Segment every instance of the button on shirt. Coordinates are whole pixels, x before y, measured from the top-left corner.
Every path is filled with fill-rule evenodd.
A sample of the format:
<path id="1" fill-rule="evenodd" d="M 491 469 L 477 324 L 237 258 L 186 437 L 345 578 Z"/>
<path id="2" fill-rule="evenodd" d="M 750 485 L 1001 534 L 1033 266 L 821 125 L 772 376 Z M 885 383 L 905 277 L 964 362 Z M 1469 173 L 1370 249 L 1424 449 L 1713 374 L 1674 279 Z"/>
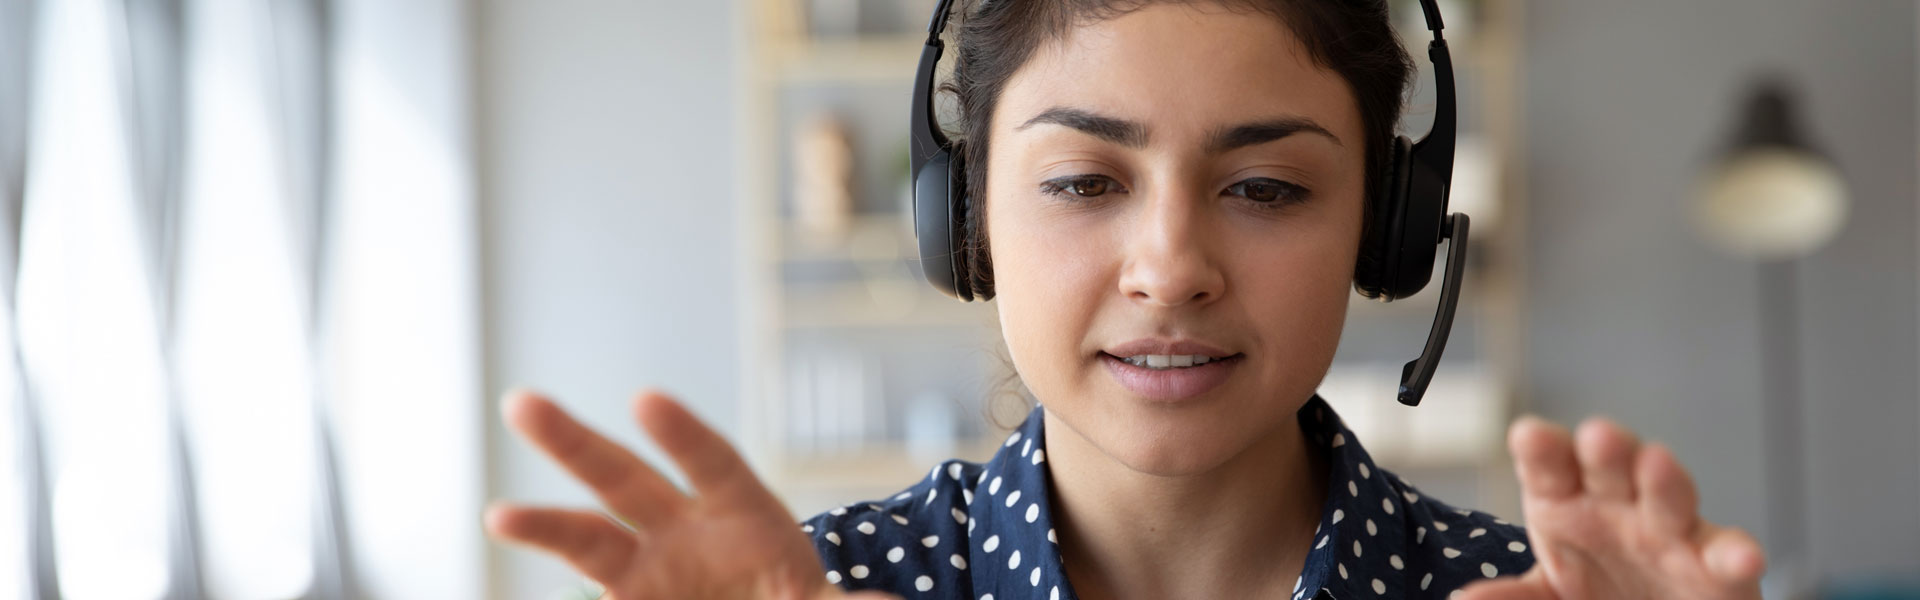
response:
<path id="1" fill-rule="evenodd" d="M 802 521 L 824 565 L 826 580 L 848 590 L 879 589 L 908 598 L 1022 599 L 1039 598 L 1054 600 L 1077 598 L 1066 576 L 1051 513 L 1051 482 L 1044 449 L 1043 406 L 1037 407 L 984 465 L 954 459 L 935 466 L 926 478 L 889 499 L 853 503 Z M 1303 568 L 1291 593 L 1291 598 L 1441 598 L 1478 579 L 1523 573 L 1535 563 L 1524 529 L 1484 513 L 1456 508 L 1424 495 L 1392 473 L 1378 467 L 1325 401 L 1315 396 L 1297 413 L 1306 438 L 1324 449 L 1331 469 L 1321 519 Z"/>

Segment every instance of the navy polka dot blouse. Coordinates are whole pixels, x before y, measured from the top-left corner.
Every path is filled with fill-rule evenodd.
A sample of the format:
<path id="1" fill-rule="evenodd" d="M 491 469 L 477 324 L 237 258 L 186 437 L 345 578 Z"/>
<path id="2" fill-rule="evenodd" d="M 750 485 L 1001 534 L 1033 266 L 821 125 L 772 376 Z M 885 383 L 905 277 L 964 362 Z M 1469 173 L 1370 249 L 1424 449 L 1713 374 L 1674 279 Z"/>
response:
<path id="1" fill-rule="evenodd" d="M 1050 478 L 1044 450 L 1043 407 L 1037 407 L 985 465 L 955 460 L 936 465 L 927 478 L 889 499 L 848 505 L 807 519 L 800 527 L 811 536 L 830 582 L 848 590 L 879 589 L 908 598 L 1021 599 L 1070 599 L 1076 597 L 1064 571 L 1050 512 Z M 1443 598 L 1474 580 L 1527 571 L 1534 563 L 1524 529 L 1483 513 L 1456 508 L 1425 496 L 1393 474 L 1378 467 L 1325 401 L 1315 396 L 1298 414 L 1307 438 L 1323 445 L 1333 468 L 1314 545 L 1292 591 L 1292 598 Z"/>

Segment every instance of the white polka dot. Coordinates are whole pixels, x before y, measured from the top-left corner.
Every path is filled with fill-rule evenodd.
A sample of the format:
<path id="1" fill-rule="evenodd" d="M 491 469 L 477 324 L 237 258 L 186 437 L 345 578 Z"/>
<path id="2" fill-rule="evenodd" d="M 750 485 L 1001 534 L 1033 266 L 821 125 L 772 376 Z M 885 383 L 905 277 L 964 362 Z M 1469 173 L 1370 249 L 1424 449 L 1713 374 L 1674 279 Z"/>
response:
<path id="1" fill-rule="evenodd" d="M 1362 547 L 1361 543 L 1357 540 L 1355 540 L 1352 545 L 1352 548 L 1354 556 L 1358 557 L 1362 556 Z"/>
<path id="2" fill-rule="evenodd" d="M 1434 526 L 1436 530 L 1444 532 L 1449 530 L 1449 526 L 1446 522 L 1440 521 L 1435 521 Z"/>
<path id="3" fill-rule="evenodd" d="M 1059 600 L 1059 590 L 1057 586 L 1054 586 L 1051 590 L 1049 596 L 1049 600 Z"/>
<path id="4" fill-rule="evenodd" d="M 968 519 L 967 513 L 957 508 L 950 509 L 951 516 L 955 519 L 957 524 L 966 522 Z"/>
<path id="5" fill-rule="evenodd" d="M 976 523 L 975 519 L 969 518 L 967 521 L 967 532 L 969 535 L 973 533 Z"/>
<path id="6" fill-rule="evenodd" d="M 990 593 L 981 596 L 980 600 L 993 600 L 994 596 Z"/>
<path id="7" fill-rule="evenodd" d="M 1022 433 L 1019 431 L 1014 431 L 1003 445 L 1003 447 L 1009 447 L 1016 443 L 1021 439 Z"/>
<path id="8" fill-rule="evenodd" d="M 950 563 L 955 567 L 963 570 L 967 568 L 967 562 L 965 558 L 959 554 L 953 554 L 950 558 Z"/>
<path id="9" fill-rule="evenodd" d="M 846 515 L 847 511 L 845 507 L 837 507 L 829 511 L 829 514 L 836 516 Z"/>
<path id="10" fill-rule="evenodd" d="M 1383 498 L 1381 502 L 1384 510 L 1386 514 L 1391 515 L 1395 513 L 1395 508 L 1390 499 L 1391 498 Z"/>
<path id="11" fill-rule="evenodd" d="M 1412 492 L 1403 492 L 1403 498 L 1409 503 L 1417 503 L 1419 500 L 1419 495 Z"/>
<path id="12" fill-rule="evenodd" d="M 1348 573 L 1343 563 L 1337 563 L 1338 571 L 1342 579 L 1348 579 Z"/>
<path id="13" fill-rule="evenodd" d="M 1021 490 L 1013 490 L 1010 494 L 1005 503 L 1006 507 L 1010 508 L 1016 504 L 1021 495 Z"/>
<path id="14" fill-rule="evenodd" d="M 1025 518 L 1028 523 L 1032 523 L 1037 520 L 1038 512 L 1038 508 L 1037 503 L 1031 503 L 1025 514 Z"/>
<path id="15" fill-rule="evenodd" d="M 923 504 L 929 505 L 937 498 L 938 494 L 938 489 L 934 487 L 929 493 L 925 501 Z"/>
<path id="16" fill-rule="evenodd" d="M 827 532 L 824 537 L 830 542 L 837 546 L 841 544 L 841 540 L 836 532 Z"/>
<path id="17" fill-rule="evenodd" d="M 974 493 L 970 489 L 963 488 L 962 491 L 965 503 L 970 506 L 973 502 Z"/>
<path id="18" fill-rule="evenodd" d="M 1336 509 L 1333 514 L 1331 522 L 1336 524 L 1341 521 L 1344 517 L 1344 511 L 1341 509 Z"/>
<path id="19" fill-rule="evenodd" d="M 869 573 L 868 567 L 864 565 L 855 565 L 848 571 L 854 579 L 863 579 L 867 577 Z"/>
<path id="20" fill-rule="evenodd" d="M 1492 563 L 1483 562 L 1481 566 L 1481 571 L 1485 577 L 1491 578 L 1498 576 L 1498 570 Z"/>
<path id="21" fill-rule="evenodd" d="M 1430 573 L 1427 573 L 1422 579 L 1420 585 L 1420 590 L 1427 590 L 1434 576 Z"/>
<path id="22" fill-rule="evenodd" d="M 983 551 L 990 553 L 996 550 L 999 545 L 999 539 L 997 535 L 992 535 L 983 544 Z"/>
<path id="23" fill-rule="evenodd" d="M 1518 541 L 1512 541 L 1507 546 L 1510 551 L 1518 553 L 1526 551 L 1527 547 L 1525 543 Z"/>
<path id="24" fill-rule="evenodd" d="M 1032 457 L 1032 464 L 1038 465 L 1044 462 L 1044 449 L 1040 450 L 1036 450 Z"/>
<path id="25" fill-rule="evenodd" d="M 1331 447 L 1342 447 L 1346 442 L 1343 433 L 1336 433 L 1333 438 Z"/>
<path id="26" fill-rule="evenodd" d="M 1499 525 L 1510 525 L 1506 520 L 1496 518 L 1493 522 Z"/>
<path id="27" fill-rule="evenodd" d="M 806 533 L 811 533 L 815 531 L 815 529 L 812 525 L 808 524 L 802 526 L 801 530 Z"/>
<path id="28" fill-rule="evenodd" d="M 1486 534 L 1486 529 L 1482 528 L 1474 528 L 1469 534 L 1468 538 L 1476 538 Z"/>
<path id="29" fill-rule="evenodd" d="M 825 575 L 828 582 L 832 584 L 838 584 L 842 579 L 841 575 L 836 571 L 830 570 Z"/>
<path id="30" fill-rule="evenodd" d="M 1424 527 L 1418 527 L 1416 533 L 1416 543 L 1424 543 L 1424 537 L 1426 534 L 1427 529 Z"/>
<path id="31" fill-rule="evenodd" d="M 950 478 L 956 481 L 960 480 L 960 475 L 962 467 L 960 463 L 956 462 L 948 464 L 947 472 Z"/>
<path id="32" fill-rule="evenodd" d="M 903 500 L 908 498 L 912 495 L 910 491 L 903 491 L 892 498 L 895 500 Z"/>
<path id="33" fill-rule="evenodd" d="M 1369 535 L 1377 535 L 1377 528 L 1375 522 L 1370 518 L 1365 521 L 1366 530 Z"/>
<path id="34" fill-rule="evenodd" d="M 998 493 L 997 492 L 1000 487 L 1002 480 L 1000 476 L 995 476 L 991 481 L 988 488 L 990 496 Z"/>
<path id="35" fill-rule="evenodd" d="M 1047 533 L 1047 538 L 1049 542 L 1057 544 L 1057 540 L 1055 534 L 1055 530 L 1050 527 Z"/>
<path id="36" fill-rule="evenodd" d="M 886 557 L 889 562 L 898 563 L 904 556 L 904 549 L 897 546 L 889 550 Z"/>
<path id="37" fill-rule="evenodd" d="M 1443 555 L 1447 558 L 1456 558 L 1461 555 L 1460 551 L 1451 547 L 1447 547 L 1442 549 Z"/>
<path id="38" fill-rule="evenodd" d="M 1372 580 L 1371 585 L 1376 594 L 1384 595 L 1385 591 L 1385 584 L 1379 579 L 1376 578 Z"/>
<path id="39" fill-rule="evenodd" d="M 857 530 L 864 534 L 870 535 L 874 533 L 876 528 L 874 526 L 871 522 L 861 522 L 856 527 Z"/>
<path id="40" fill-rule="evenodd" d="M 917 590 L 924 592 L 931 590 L 934 585 L 933 581 L 929 576 L 921 575 L 915 579 L 915 585 Z"/>
<path id="41" fill-rule="evenodd" d="M 909 521 L 905 517 L 895 514 L 896 515 L 891 515 L 892 519 L 901 525 L 908 525 Z"/>
<path id="42" fill-rule="evenodd" d="M 1371 474 L 1370 469 L 1366 463 L 1362 462 L 1358 464 L 1358 470 L 1362 479 L 1370 478 Z"/>
<path id="43" fill-rule="evenodd" d="M 1456 509 L 1455 512 L 1460 515 L 1465 516 L 1471 516 L 1472 512 L 1470 509 Z"/>
<path id="44" fill-rule="evenodd" d="M 921 541 L 924 547 L 931 548 L 935 546 L 939 541 L 939 537 L 937 535 L 933 535 L 922 538 Z"/>
<path id="45" fill-rule="evenodd" d="M 1031 450 L 1032 439 L 1028 439 L 1024 444 L 1021 452 L 1021 456 L 1028 456 Z"/>
<path id="46" fill-rule="evenodd" d="M 1020 563 L 1021 555 L 1018 550 L 1013 550 L 1009 556 L 1008 565 L 1009 570 L 1017 568 Z"/>
<path id="47" fill-rule="evenodd" d="M 1322 536 L 1319 542 L 1316 544 L 1315 549 L 1320 549 L 1318 548 L 1324 547 L 1329 540 L 1330 536 Z"/>
<path id="48" fill-rule="evenodd" d="M 877 504 L 866 504 L 869 510 L 877 512 L 883 510 L 882 507 Z"/>
<path id="49" fill-rule="evenodd" d="M 1036 567 L 1031 570 L 1029 578 L 1030 585 L 1037 587 L 1040 580 L 1040 568 Z"/>
<path id="50" fill-rule="evenodd" d="M 1404 562 L 1396 553 L 1389 556 L 1389 563 L 1391 567 L 1397 570 L 1404 570 Z"/>
<path id="51" fill-rule="evenodd" d="M 1351 496 L 1357 497 L 1358 494 L 1357 485 L 1354 481 L 1348 480 L 1348 488 Z"/>

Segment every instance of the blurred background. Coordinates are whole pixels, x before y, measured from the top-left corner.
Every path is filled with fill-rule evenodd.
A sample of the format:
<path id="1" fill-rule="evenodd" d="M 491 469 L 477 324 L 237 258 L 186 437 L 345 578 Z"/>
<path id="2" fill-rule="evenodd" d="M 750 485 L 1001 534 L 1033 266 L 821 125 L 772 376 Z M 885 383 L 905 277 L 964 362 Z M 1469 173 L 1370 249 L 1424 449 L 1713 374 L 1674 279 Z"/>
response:
<path id="1" fill-rule="evenodd" d="M 943 457 L 983 459 L 1029 406 L 1004 360 L 993 305 L 960 305 L 922 284 L 907 215 L 905 111 L 931 0 L 401 0 L 0 0 L 0 360 L 0 598 L 562 598 L 580 595 L 580 580 L 554 559 L 486 542 L 478 515 L 490 498 L 586 506 L 591 495 L 499 425 L 495 398 L 511 386 L 536 387 L 651 460 L 663 459 L 628 419 L 628 399 L 643 385 L 669 389 L 738 444 L 797 517 L 903 489 Z M 1920 598 L 1920 46 L 1920 8 L 1908 0 L 1620 0 L 1443 0 L 1459 78 L 1462 128 L 1452 208 L 1474 216 L 1474 238 L 1460 314 L 1441 371 L 1422 408 L 1393 403 L 1399 365 L 1420 353 L 1437 293 L 1383 305 L 1355 298 L 1335 366 L 1321 389 L 1382 463 L 1452 503 L 1518 518 L 1517 490 L 1502 441 L 1506 423 L 1526 412 L 1566 422 L 1603 414 L 1673 448 L 1697 479 L 1706 518 L 1753 531 L 1772 553 L 1769 598 Z M 1411 0 L 1394 0 L 1398 27 L 1424 71 L 1424 27 Z M 1422 72 L 1404 129 L 1417 138 L 1433 117 L 1432 75 Z"/>

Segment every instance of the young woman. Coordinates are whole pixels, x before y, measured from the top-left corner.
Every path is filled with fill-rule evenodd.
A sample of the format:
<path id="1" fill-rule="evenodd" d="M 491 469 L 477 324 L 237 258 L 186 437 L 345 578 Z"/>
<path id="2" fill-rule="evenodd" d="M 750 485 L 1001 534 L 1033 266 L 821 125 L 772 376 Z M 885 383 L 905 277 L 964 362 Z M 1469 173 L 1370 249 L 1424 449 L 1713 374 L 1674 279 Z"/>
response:
<path id="1" fill-rule="evenodd" d="M 506 421 L 591 488 L 631 529 L 590 510 L 498 506 L 486 516 L 492 535 L 555 553 L 619 598 L 826 598 L 857 590 L 916 598 L 1606 598 L 1757 598 L 1764 554 L 1747 534 L 1700 520 L 1690 477 L 1668 451 L 1599 419 L 1575 432 L 1527 417 L 1510 429 L 1528 528 L 1443 504 L 1374 464 L 1331 406 L 1313 394 L 1335 354 L 1368 213 L 1365 200 L 1392 137 L 1411 68 L 1378 0 L 1212 0 L 1208 1 L 996 0 L 956 10 L 958 57 L 951 89 L 960 101 L 978 239 L 969 243 L 973 285 L 993 290 L 1012 363 L 1041 405 L 984 465 L 950 460 L 895 497 L 843 507 L 795 524 L 725 442 L 662 393 L 643 392 L 634 404 L 637 420 L 686 473 L 694 490 L 685 494 L 627 451 L 582 427 L 549 401 L 527 391 L 508 394 Z"/>

